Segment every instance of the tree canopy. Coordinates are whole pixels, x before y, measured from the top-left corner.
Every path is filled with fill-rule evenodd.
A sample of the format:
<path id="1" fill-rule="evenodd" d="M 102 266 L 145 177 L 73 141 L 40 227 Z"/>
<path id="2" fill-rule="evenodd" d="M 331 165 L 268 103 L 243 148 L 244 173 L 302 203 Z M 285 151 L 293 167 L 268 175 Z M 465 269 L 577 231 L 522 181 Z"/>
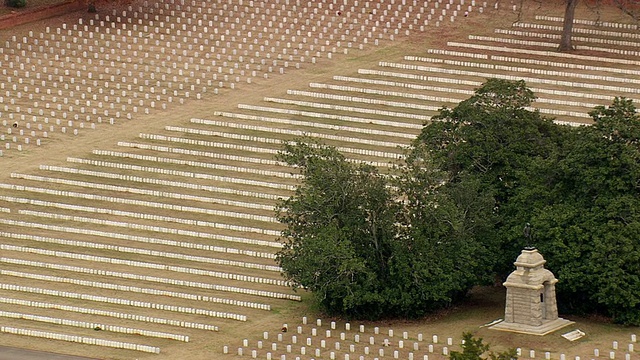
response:
<path id="1" fill-rule="evenodd" d="M 558 278 L 558 303 L 562 311 L 582 313 L 599 312 L 612 317 L 619 322 L 640 325 L 640 196 L 640 126 L 639 117 L 632 101 L 617 97 L 609 107 L 600 106 L 590 113 L 594 122 L 593 126 L 570 127 L 556 124 L 537 113 L 520 107 L 528 105 L 523 99 L 531 99 L 521 82 L 519 87 L 508 81 L 491 79 L 470 98 L 453 109 L 444 109 L 438 118 L 441 122 L 426 125 L 418 140 L 428 147 L 442 170 L 448 173 L 452 184 L 458 182 L 459 174 L 480 181 L 482 188 L 493 193 L 496 204 L 493 213 L 498 219 L 493 231 L 503 256 L 496 262 L 495 274 L 504 278 L 512 269 L 512 262 L 526 241 L 522 234 L 523 225 L 530 222 L 534 227 L 534 244 L 544 254 L 550 268 Z M 515 108 L 501 100 L 488 110 L 484 100 L 478 100 L 487 88 L 503 90 L 517 98 Z M 500 99 L 505 95 L 489 97 Z"/>
<path id="2" fill-rule="evenodd" d="M 591 112 L 595 125 L 576 127 L 558 125 L 538 112 L 529 109 L 535 98 L 524 82 L 490 79 L 469 98 L 452 109 L 444 108 L 423 130 L 407 151 L 403 161 L 387 174 L 366 164 L 348 160 L 335 149 L 309 139 L 288 143 L 280 154 L 280 159 L 299 169 L 304 179 L 293 196 L 279 204 L 277 217 L 286 227 L 281 239 L 284 247 L 277 257 L 285 276 L 294 284 L 312 291 L 317 302 L 326 312 L 360 318 L 413 317 L 447 306 L 464 297 L 471 287 L 505 278 L 513 269 L 513 261 L 529 240 L 541 250 L 559 281 L 557 287 L 560 311 L 579 313 L 599 312 L 627 324 L 640 325 L 640 120 L 632 101 L 619 97 L 608 107 L 598 107 Z M 525 240 L 522 230 L 525 223 L 532 223 L 533 237 Z"/>
<path id="3" fill-rule="evenodd" d="M 287 226 L 282 237 L 284 247 L 277 257 L 286 277 L 296 285 L 311 290 L 317 302 L 326 312 L 358 318 L 403 317 L 418 317 L 429 311 L 449 305 L 477 284 L 487 266 L 475 258 L 476 254 L 488 253 L 481 242 L 474 239 L 474 231 L 487 231 L 492 227 L 490 220 L 479 217 L 492 207 L 491 198 L 481 195 L 479 187 L 441 187 L 441 172 L 428 164 L 419 171 L 407 170 L 395 178 L 382 174 L 376 169 L 368 165 L 348 161 L 333 148 L 318 143 L 310 139 L 300 139 L 294 143 L 288 143 L 279 158 L 298 168 L 305 178 L 293 196 L 278 205 L 278 219 Z"/>
<path id="4" fill-rule="evenodd" d="M 630 100 L 616 98 L 611 106 L 597 108 L 590 113 L 595 122 L 593 126 L 578 128 L 571 132 L 560 152 L 545 168 L 540 168 L 539 177 L 532 185 L 540 190 L 520 194 L 519 202 L 532 202 L 535 196 L 537 205 L 530 210 L 532 223 L 536 223 L 538 238 L 537 245 L 549 260 L 548 265 L 558 274 L 560 298 L 559 304 L 564 311 L 581 312 L 601 312 L 623 323 L 640 324 L 640 123 L 640 117 Z"/>

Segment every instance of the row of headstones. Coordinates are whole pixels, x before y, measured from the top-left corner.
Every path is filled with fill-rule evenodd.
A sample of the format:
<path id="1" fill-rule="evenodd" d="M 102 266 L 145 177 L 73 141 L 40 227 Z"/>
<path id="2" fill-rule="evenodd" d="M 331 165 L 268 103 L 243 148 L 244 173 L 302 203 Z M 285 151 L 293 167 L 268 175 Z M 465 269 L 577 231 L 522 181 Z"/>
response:
<path id="1" fill-rule="evenodd" d="M 366 355 L 370 355 L 371 353 L 369 347 L 364 347 L 364 355 L 354 355 L 353 358 L 355 359 L 364 360 Z M 385 348 L 378 348 L 378 355 L 381 358 L 375 357 L 374 360 L 385 358 Z M 339 359 L 337 353 L 333 351 L 329 351 L 329 359 L 334 360 Z M 322 356 L 322 350 L 317 347 L 313 353 L 309 353 L 318 357 Z M 258 358 L 259 354 L 258 350 L 252 349 L 250 353 L 251 358 Z M 393 350 L 392 355 L 393 359 L 399 359 L 401 352 L 397 350 Z M 278 357 L 270 352 L 266 352 L 266 360 L 271 360 Z M 442 355 L 446 356 L 450 354 L 450 349 L 446 346 L 442 348 Z M 417 357 L 412 351 L 407 354 L 407 360 L 413 360 Z M 301 355 L 307 355 L 307 348 L 302 346 L 299 350 Z M 550 352 L 544 352 L 544 360 L 550 360 L 552 357 Z M 237 349 L 237 353 L 240 357 L 244 355 L 244 348 L 240 347 Z M 536 355 L 534 350 L 531 350 L 529 354 L 529 359 L 535 359 Z M 223 346 L 223 354 L 229 354 L 229 350 L 228 346 Z M 559 356 L 559 360 L 568 360 L 567 356 L 564 353 Z M 628 353 L 624 356 L 624 360 L 631 360 L 632 354 Z M 614 360 L 616 359 L 614 351 L 609 354 L 609 359 Z M 351 354 L 343 354 L 345 360 L 351 360 Z M 291 345 L 287 345 L 287 353 L 292 353 L 293 351 Z M 425 360 L 429 360 L 429 355 L 424 353 L 421 357 Z M 280 358 L 282 360 L 287 360 L 287 355 L 281 353 Z M 596 348 L 593 356 L 600 357 L 599 353 Z M 519 356 L 523 356 L 522 350 L 518 349 L 517 354 Z M 294 354 L 296 360 L 300 360 L 302 358 Z M 575 356 L 575 360 L 581 360 L 581 356 Z M 275 347 L 271 350 L 276 351 Z"/>
<path id="2" fill-rule="evenodd" d="M 231 85 L 232 89 L 234 86 L 232 83 Z M 282 73 L 282 71 L 284 69 L 280 69 Z M 146 111 L 147 113 L 149 112 L 147 111 Z M 13 115 L 12 113 L 11 115 Z M 131 114 L 127 114 L 129 115 Z M 127 116 L 129 117 L 131 116 Z"/>
<path id="3" fill-rule="evenodd" d="M 358 357 L 357 359 L 364 360 L 366 355 L 372 355 L 371 351 L 368 347 L 364 347 L 364 355 L 353 355 L 354 360 Z M 329 351 L 329 359 L 334 360 L 338 359 L 340 355 L 333 351 Z M 420 355 L 415 355 L 412 351 L 407 354 L 407 360 L 415 360 Z M 322 350 L 317 348 L 316 348 L 314 352 L 309 354 L 318 357 L 322 357 Z M 397 350 L 393 350 L 392 355 L 393 359 L 400 359 L 401 353 Z M 271 360 L 278 357 L 270 352 L 266 352 L 266 360 Z M 381 358 L 385 358 L 385 349 L 381 347 L 378 351 L 378 356 Z M 448 347 L 442 347 L 442 355 L 449 355 L 450 351 Z M 258 358 L 258 350 L 251 350 L 251 357 L 255 359 Z M 300 355 L 307 355 L 307 347 L 300 347 Z M 240 356 L 243 356 L 244 352 L 244 348 L 238 348 L 236 353 Z M 223 346 L 223 354 L 229 354 L 228 346 Z M 350 360 L 352 355 L 348 354 L 344 354 L 344 360 Z M 287 355 L 282 353 L 279 358 L 282 360 L 287 360 Z M 429 356 L 428 353 L 421 356 L 424 360 L 428 360 Z M 287 352 L 292 353 L 292 349 L 288 346 Z M 300 360 L 301 357 L 294 355 L 296 360 Z M 374 360 L 378 360 L 379 358 L 375 356 Z"/>
<path id="4" fill-rule="evenodd" d="M 469 35 L 469 40 L 487 41 L 528 46 L 533 47 L 553 48 L 558 47 L 556 43 L 516 39 L 481 36 Z M 607 48 L 584 45 L 574 45 L 575 50 L 585 50 L 599 52 L 603 52 L 637 57 L 640 53 L 640 52 L 632 50 L 626 50 L 615 48 Z"/>
<path id="5" fill-rule="evenodd" d="M 332 330 L 338 330 L 338 323 L 334 321 L 329 321 L 329 328 L 325 332 L 325 338 L 331 338 Z M 318 328 L 323 327 L 323 320 L 319 318 L 315 320 L 315 327 L 311 329 L 311 336 L 318 336 Z M 443 339 L 437 335 L 433 335 L 431 338 L 432 343 L 437 344 Z M 360 334 L 366 333 L 366 329 L 365 325 L 359 325 L 356 331 Z M 392 329 L 388 329 L 387 334 L 391 339 L 399 334 Z M 353 330 L 350 322 L 344 323 L 344 330 L 348 332 Z M 384 334 L 378 326 L 375 326 L 372 332 L 376 335 Z M 302 325 L 308 325 L 312 324 L 305 315 L 302 319 Z M 426 340 L 422 332 L 417 335 L 417 341 L 421 342 Z M 409 340 L 409 332 L 403 331 L 401 334 L 402 339 Z M 297 326 L 295 331 L 299 334 L 301 334 L 305 331 L 303 326 Z M 445 340 L 448 345 L 453 345 L 453 338 L 449 337 Z M 269 340 L 269 332 L 263 332 L 263 339 Z M 282 332 L 278 334 L 278 341 L 282 341 L 283 334 Z M 282 330 L 288 329 L 288 324 L 283 324 Z M 347 336 L 343 333 L 341 333 L 340 338 Z"/>
<path id="6" fill-rule="evenodd" d="M 130 117 L 131 114 L 127 114 L 127 118 L 131 118 L 131 115 Z M 146 108 L 145 113 L 148 113 L 148 109 L 147 110 Z M 63 28 L 66 28 L 66 26 L 63 26 Z M 234 87 L 233 84 L 232 85 L 231 83 L 232 87 Z M 165 108 L 165 106 L 162 107 Z M 20 148 L 22 147 L 20 146 L 19 146 Z M 59 28 L 58 30 L 60 30 Z M 280 70 L 282 70 L 281 68 Z M 81 20 L 81 22 L 82 22 L 82 21 Z M 66 25 L 66 24 L 65 23 L 65 25 Z M 70 31 L 70 30 L 69 29 L 69 31 Z M 15 37 L 15 36 L 14 35 L 14 37 Z M 117 114 L 116 113 L 116 115 L 117 115 Z M 27 141 L 28 141 L 28 140 L 27 139 Z"/>
<path id="7" fill-rule="evenodd" d="M 9 264 L 44 268 L 124 279 L 132 280 L 149 281 L 156 283 L 167 284 L 197 289 L 203 289 L 228 293 L 233 293 L 278 299 L 284 299 L 296 301 L 301 301 L 300 297 L 296 295 L 250 288 L 250 283 L 247 288 L 191 281 L 161 277 L 152 277 L 131 273 L 112 271 L 107 271 L 93 268 L 81 267 L 2 257 L 0 262 Z M 100 257 L 83 254 L 59 251 L 52 254 L 51 251 L 37 248 L 2 244 L 2 250 L 49 256 L 56 256 L 60 258 L 67 258 L 80 260 L 91 261 L 95 264 L 99 263 L 112 264 L 146 269 L 167 270 L 179 273 L 190 274 L 251 283 L 274 285 L 274 279 L 264 278 L 226 272 L 206 270 L 177 266 L 169 266 L 145 262 L 123 260 L 118 258 Z M 37 236 L 19 234 L 15 236 L 10 236 L 3 234 L 13 239 L 30 240 Z M 40 240 L 54 244 L 61 244 L 46 238 L 40 237 Z M 76 246 L 89 245 L 83 242 L 67 241 L 65 243 L 76 243 Z M 11 222 L 0 220 L 6 224 Z"/>
<path id="8" fill-rule="evenodd" d="M 330 321 L 330 329 L 326 330 L 324 334 L 325 339 L 321 340 L 320 347 L 323 349 L 327 347 L 326 339 L 332 338 L 332 330 L 337 330 L 337 323 L 334 321 Z M 629 360 L 631 355 L 636 350 L 634 345 L 637 341 L 637 334 L 631 334 L 630 338 L 631 342 L 627 346 L 625 360 Z M 365 325 L 360 325 L 358 329 L 359 334 L 354 334 L 354 343 L 360 343 L 360 334 L 365 333 Z M 283 332 L 288 331 L 288 325 L 283 323 L 282 332 L 277 334 L 277 342 L 284 342 L 284 337 Z M 418 351 L 419 343 L 424 340 L 423 334 L 417 334 L 417 342 L 413 342 L 413 349 Z M 613 341 L 612 346 L 612 350 L 620 350 L 618 341 Z M 303 326 L 296 326 L 296 334 L 303 334 L 304 331 Z M 536 350 L 530 350 L 528 356 L 533 360 L 536 356 Z M 318 328 L 311 328 L 311 336 L 318 336 Z M 298 338 L 294 334 L 291 338 L 291 344 L 298 344 Z M 397 345 L 399 349 L 405 348 L 405 344 L 403 340 L 399 340 Z M 616 351 L 610 351 L 608 355 L 610 359 L 616 359 Z M 403 330 L 402 337 L 405 341 L 409 339 L 409 333 Z M 437 335 L 432 335 L 432 342 L 434 344 L 438 344 L 439 339 Z M 453 346 L 453 338 L 449 337 L 446 341 L 447 346 Z M 351 323 L 345 323 L 344 326 L 345 331 L 351 331 Z M 388 337 L 393 338 L 395 333 L 393 329 L 388 329 Z M 346 341 L 346 334 L 342 331 L 339 336 L 341 341 Z M 242 344 L 245 349 L 249 346 L 249 339 L 244 339 Z M 306 340 L 306 345 L 311 346 L 313 341 L 311 337 L 307 337 Z M 389 339 L 384 339 L 382 346 L 391 346 Z M 544 352 L 544 359 L 551 359 L 551 352 Z M 598 357 L 602 354 L 599 349 L 594 349 L 594 356 Z M 263 332 L 263 340 L 269 340 L 269 332 Z M 375 345 L 375 337 L 369 337 L 369 345 Z M 258 341 L 257 345 L 259 350 L 264 348 L 263 341 Z M 323 322 L 322 319 L 316 319 L 316 326 L 321 327 Z M 378 335 L 381 333 L 379 327 L 374 327 L 374 334 Z M 524 352 L 521 348 L 517 348 L 517 354 L 522 357 Z M 303 317 L 303 325 L 308 325 L 309 321 L 307 317 Z M 276 343 L 272 343 L 271 348 L 274 352 L 277 348 Z M 567 356 L 564 354 L 560 354 L 560 360 L 566 360 Z M 340 350 L 340 342 L 334 344 L 336 350 Z M 287 352 L 291 353 L 291 345 L 286 345 Z M 435 351 L 431 343 L 429 346 L 429 352 Z M 353 353 L 355 349 L 354 345 L 350 345 L 350 351 Z M 576 356 L 575 359 L 580 360 L 580 356 Z M 228 346 L 225 350 L 228 352 Z"/>

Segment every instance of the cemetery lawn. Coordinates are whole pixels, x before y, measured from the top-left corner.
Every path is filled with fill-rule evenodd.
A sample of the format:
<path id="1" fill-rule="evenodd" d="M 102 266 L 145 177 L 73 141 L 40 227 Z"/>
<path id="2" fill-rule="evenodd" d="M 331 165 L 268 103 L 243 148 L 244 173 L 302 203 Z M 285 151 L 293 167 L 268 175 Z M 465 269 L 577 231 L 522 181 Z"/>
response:
<path id="1" fill-rule="evenodd" d="M 0 172 L 0 182 L 8 182 L 10 173 L 33 173 L 40 164 L 64 165 L 68 156 L 83 157 L 93 149 L 118 150 L 117 141 L 134 141 L 140 132 L 154 132 L 166 125 L 187 126 L 190 118 L 210 118 L 215 111 L 235 111 L 238 103 L 257 104 L 263 97 L 286 93 L 286 89 L 305 89 L 310 82 L 322 82 L 337 74 L 346 76 L 380 60 L 392 61 L 408 54 L 423 54 L 428 47 L 441 48 L 446 41 L 469 33 L 488 34 L 500 24 L 485 17 L 479 16 L 463 23 L 456 24 L 456 32 L 447 32 L 444 28 L 432 29 L 426 34 L 410 41 L 398 42 L 384 48 L 373 48 L 359 53 L 348 61 L 323 59 L 319 65 L 284 74 L 265 81 L 257 81 L 246 91 L 222 91 L 220 95 L 207 94 L 201 101 L 189 100 L 183 106 L 175 105 L 166 111 L 156 111 L 150 115 L 140 115 L 130 122 L 119 122 L 112 126 L 102 125 L 98 130 L 83 132 L 71 141 L 66 138 L 52 137 L 44 147 L 32 147 L 22 153 L 12 152 L 2 158 L 2 165 L 11 171 Z M 353 334 L 357 329 L 357 325 L 364 324 L 370 334 L 375 325 L 382 330 L 393 329 L 396 333 L 406 331 L 414 338 L 420 332 L 427 338 L 435 334 L 445 341 L 448 336 L 459 340 L 463 332 L 471 332 L 477 337 L 482 337 L 495 351 L 519 346 L 527 356 L 529 349 L 537 349 L 536 358 L 545 358 L 540 352 L 551 351 L 558 358 L 558 353 L 579 354 L 584 358 L 593 358 L 593 348 L 599 348 L 602 357 L 610 351 L 614 340 L 619 342 L 621 349 L 626 349 L 632 333 L 640 335 L 640 328 L 630 328 L 611 324 L 609 320 L 596 317 L 583 318 L 559 315 L 575 322 L 575 324 L 543 337 L 494 331 L 481 326 L 503 317 L 505 293 L 503 286 L 476 288 L 464 303 L 421 319 L 412 321 L 394 320 L 371 322 L 351 321 Z M 224 345 L 237 349 L 245 338 L 255 345 L 265 331 L 276 335 L 285 322 L 291 329 L 302 324 L 302 316 L 307 316 L 312 321 L 321 317 L 325 323 L 333 320 L 310 309 L 310 301 L 289 304 L 281 308 L 277 308 L 260 318 L 254 317 L 250 322 L 227 325 L 218 333 L 205 337 L 200 333 L 193 341 L 197 344 L 171 346 L 171 353 L 156 355 L 139 354 L 138 359 L 231 359 L 235 357 L 220 355 Z M 42 341 L 37 343 L 26 337 L 11 337 L 11 341 L 3 345 L 54 351 L 61 344 Z M 67 20 L 65 16 L 23 26 L 19 29 L 33 29 L 35 33 L 45 26 L 58 26 Z M 560 335 L 575 329 L 581 329 L 587 336 L 574 342 L 567 341 Z M 27 8 L 48 4 L 65 2 L 60 0 L 27 0 Z M 506 24 L 510 24 L 516 16 L 512 14 L 501 19 Z M 14 10 L 6 8 L 2 2 L 0 16 Z M 11 34 L 13 29 L 0 32 L 3 36 Z M 309 300 L 309 295 L 299 291 L 305 300 Z M 345 319 L 333 319 L 344 324 Z M 104 351 L 91 348 L 87 351 Z"/>

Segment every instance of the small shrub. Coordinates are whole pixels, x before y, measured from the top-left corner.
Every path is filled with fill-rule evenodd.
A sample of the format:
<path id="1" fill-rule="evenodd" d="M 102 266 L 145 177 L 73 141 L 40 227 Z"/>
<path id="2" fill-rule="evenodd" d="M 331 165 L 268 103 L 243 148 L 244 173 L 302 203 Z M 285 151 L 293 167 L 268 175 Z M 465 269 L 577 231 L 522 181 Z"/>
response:
<path id="1" fill-rule="evenodd" d="M 26 5 L 26 0 L 6 0 L 6 4 L 8 7 L 21 8 L 25 7 Z"/>

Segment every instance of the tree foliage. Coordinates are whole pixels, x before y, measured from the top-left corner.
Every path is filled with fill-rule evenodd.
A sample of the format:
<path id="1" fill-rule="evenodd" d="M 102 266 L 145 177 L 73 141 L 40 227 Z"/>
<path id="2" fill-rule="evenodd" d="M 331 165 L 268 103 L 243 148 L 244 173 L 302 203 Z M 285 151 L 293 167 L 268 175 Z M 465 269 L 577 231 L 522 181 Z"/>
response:
<path id="1" fill-rule="evenodd" d="M 640 203 L 640 124 L 637 112 L 630 100 L 616 98 L 611 106 L 595 108 L 591 113 L 595 125 L 574 128 L 558 125 L 534 112 L 525 109 L 527 96 L 513 83 L 501 87 L 501 80 L 489 80 L 476 94 L 453 109 L 444 109 L 438 119 L 443 121 L 427 125 L 418 139 L 430 150 L 442 170 L 449 174 L 450 185 L 465 177 L 478 180 L 482 189 L 493 194 L 496 204 L 493 215 L 497 216 L 493 242 L 500 245 L 495 272 L 503 278 L 512 270 L 512 262 L 526 241 L 522 235 L 522 226 L 529 221 L 534 225 L 534 243 L 547 258 L 549 267 L 561 281 L 557 285 L 560 310 L 578 313 L 598 312 L 611 316 L 618 322 L 640 325 L 640 229 L 639 225 Z M 496 96 L 500 105 L 488 106 L 477 98 L 485 92 L 485 86 L 491 89 L 491 94 L 501 89 L 515 98 L 513 106 Z"/>
<path id="2" fill-rule="evenodd" d="M 528 213 L 521 214 L 521 206 L 509 200 L 522 189 L 524 184 L 530 181 L 528 171 L 529 165 L 551 158 L 569 130 L 554 124 L 551 119 L 544 118 L 539 112 L 527 110 L 535 98 L 524 82 L 495 79 L 489 79 L 473 96 L 452 109 L 443 109 L 433 122 L 424 127 L 414 145 L 415 149 L 428 148 L 429 154 L 443 171 L 447 172 L 449 186 L 472 179 L 478 183 L 484 194 L 493 198 L 495 205 L 491 212 L 484 214 L 486 218 L 495 217 L 496 225 L 485 237 L 486 241 L 503 248 L 494 255 L 501 257 L 497 261 L 497 273 L 501 275 L 512 269 L 512 263 L 522 247 L 522 227 L 528 220 Z"/>
<path id="3" fill-rule="evenodd" d="M 610 107 L 599 107 L 590 113 L 595 122 L 593 126 L 575 129 L 565 144 L 559 157 L 549 165 L 554 167 L 546 171 L 547 194 L 538 193 L 529 195 L 537 197 L 540 205 L 532 211 L 532 221 L 537 224 L 540 248 L 549 260 L 549 266 L 559 274 L 559 295 L 562 300 L 559 304 L 565 311 L 580 312 L 599 312 L 613 317 L 617 322 L 640 325 L 640 118 L 630 100 L 617 98 Z"/>
<path id="4" fill-rule="evenodd" d="M 304 177 L 304 181 L 293 196 L 279 204 L 278 220 L 288 226 L 283 234 L 284 248 L 277 256 L 286 277 L 298 286 L 302 286 L 312 291 L 319 303 L 330 313 L 347 313 L 365 318 L 369 314 L 378 317 L 381 313 L 375 304 L 381 302 L 380 285 L 385 279 L 395 231 L 395 204 L 390 200 L 392 196 L 391 190 L 387 187 L 385 179 L 374 167 L 347 162 L 344 157 L 333 148 L 323 146 L 310 140 L 306 142 L 302 141 L 287 144 L 279 159 L 298 168 Z"/>
<path id="5" fill-rule="evenodd" d="M 322 145 L 309 139 L 300 139 L 294 143 L 287 144 L 280 155 L 280 159 L 298 168 L 304 177 L 294 196 L 280 202 L 278 209 L 278 219 L 287 226 L 282 237 L 284 247 L 277 257 L 286 278 L 296 285 L 312 291 L 317 303 L 327 312 L 356 318 L 405 317 L 418 317 L 428 311 L 447 306 L 464 295 L 478 280 L 486 266 L 475 259 L 474 254 L 488 253 L 473 237 L 473 230 L 477 227 L 491 228 L 489 221 L 476 217 L 485 212 L 475 207 L 491 207 L 490 199 L 480 196 L 478 187 L 439 190 L 440 172 L 433 168 L 415 172 L 407 169 L 395 178 L 381 174 L 371 166 L 349 162 L 333 148 Z M 431 188 L 430 193 L 420 192 L 422 185 Z M 410 207 L 406 204 L 418 204 L 422 207 Z M 470 211 L 464 212 L 462 205 L 466 205 Z M 412 187 L 410 192 L 404 191 L 405 187 Z"/>
<path id="6" fill-rule="evenodd" d="M 444 108 L 422 131 L 407 152 L 404 161 L 390 174 L 383 174 L 373 167 L 348 160 L 333 148 L 305 139 L 286 145 L 279 158 L 299 169 L 304 178 L 295 195 L 279 204 L 278 219 L 287 226 L 282 237 L 284 247 L 277 257 L 287 278 L 294 284 L 312 291 L 319 304 L 329 313 L 361 318 L 378 318 L 384 316 L 414 317 L 449 305 L 463 297 L 473 285 L 490 283 L 495 277 L 503 279 L 513 270 L 513 261 L 529 240 L 540 249 L 557 278 L 558 303 L 561 311 L 575 313 L 598 312 L 626 324 L 640 325 L 640 118 L 632 101 L 617 97 L 611 106 L 596 108 L 590 113 L 595 123 L 591 126 L 571 127 L 557 124 L 529 108 L 535 98 L 524 82 L 490 79 L 468 99 L 451 109 Z M 522 230 L 525 223 L 532 223 L 534 237 L 525 240 Z"/>

